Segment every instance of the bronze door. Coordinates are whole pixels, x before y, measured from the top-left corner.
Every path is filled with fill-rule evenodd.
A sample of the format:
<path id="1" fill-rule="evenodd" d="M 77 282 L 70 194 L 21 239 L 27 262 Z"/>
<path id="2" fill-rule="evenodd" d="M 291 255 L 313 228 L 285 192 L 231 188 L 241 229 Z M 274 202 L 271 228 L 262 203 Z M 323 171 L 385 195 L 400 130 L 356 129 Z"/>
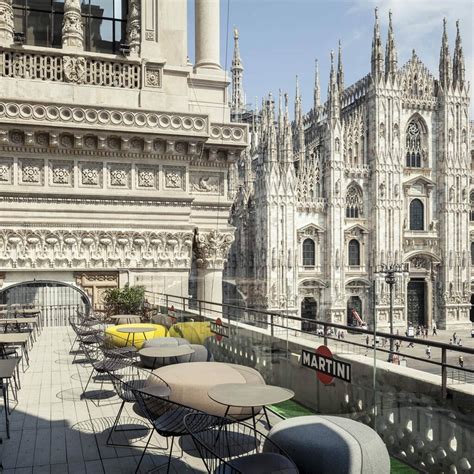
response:
<path id="1" fill-rule="evenodd" d="M 407 298 L 407 302 L 408 322 L 415 326 L 421 325 L 425 325 L 425 281 L 411 281 L 408 283 Z"/>

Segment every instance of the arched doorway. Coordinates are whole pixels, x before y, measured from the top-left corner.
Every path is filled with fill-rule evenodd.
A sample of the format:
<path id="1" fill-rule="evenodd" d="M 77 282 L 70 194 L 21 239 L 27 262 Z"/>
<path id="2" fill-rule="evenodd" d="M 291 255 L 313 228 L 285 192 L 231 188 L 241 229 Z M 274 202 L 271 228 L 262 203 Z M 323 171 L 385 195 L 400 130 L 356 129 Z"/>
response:
<path id="1" fill-rule="evenodd" d="M 301 303 L 301 317 L 307 319 L 311 319 L 315 320 L 317 315 L 317 304 L 316 300 L 312 297 L 305 297 Z M 310 321 L 302 321 L 302 330 L 308 332 L 316 332 L 316 324 Z"/>
<path id="2" fill-rule="evenodd" d="M 422 326 L 426 324 L 425 318 L 426 284 L 425 280 L 420 278 L 411 278 L 408 284 L 407 291 L 407 317 L 408 323 L 414 326 L 422 325 Z"/>
<path id="3" fill-rule="evenodd" d="M 19 283 L 8 287 L 0 291 L 0 304 L 24 304 L 33 305 L 39 308 L 41 313 L 42 322 L 44 326 L 63 326 L 67 325 L 69 316 L 74 317 L 78 311 L 88 314 L 91 309 L 91 304 L 88 295 L 82 290 L 72 285 L 61 282 L 45 280 L 39 280 Z"/>
<path id="4" fill-rule="evenodd" d="M 350 326 L 357 326 L 358 324 L 357 320 L 352 316 L 352 309 L 356 309 L 355 310 L 363 320 L 362 311 L 362 302 L 360 297 L 358 296 L 352 296 L 348 299 L 347 304 L 347 325 Z"/>
<path id="5" fill-rule="evenodd" d="M 471 294 L 471 300 L 470 317 L 470 321 L 474 323 L 474 294 Z"/>

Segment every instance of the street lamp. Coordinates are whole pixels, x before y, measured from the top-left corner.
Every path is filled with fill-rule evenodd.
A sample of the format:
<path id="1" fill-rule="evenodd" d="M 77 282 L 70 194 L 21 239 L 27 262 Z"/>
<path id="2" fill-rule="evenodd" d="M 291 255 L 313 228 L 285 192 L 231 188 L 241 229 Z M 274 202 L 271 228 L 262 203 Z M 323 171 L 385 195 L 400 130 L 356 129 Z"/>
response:
<path id="1" fill-rule="evenodd" d="M 396 263 L 394 264 L 381 264 L 379 273 L 385 275 L 385 281 L 389 286 L 390 297 L 389 310 L 389 315 L 390 333 L 393 337 L 393 288 L 396 282 L 396 274 L 404 274 L 408 273 L 408 263 Z M 393 351 L 394 341 L 392 336 L 390 339 L 390 348 L 389 361 L 391 362 L 393 358 Z"/>

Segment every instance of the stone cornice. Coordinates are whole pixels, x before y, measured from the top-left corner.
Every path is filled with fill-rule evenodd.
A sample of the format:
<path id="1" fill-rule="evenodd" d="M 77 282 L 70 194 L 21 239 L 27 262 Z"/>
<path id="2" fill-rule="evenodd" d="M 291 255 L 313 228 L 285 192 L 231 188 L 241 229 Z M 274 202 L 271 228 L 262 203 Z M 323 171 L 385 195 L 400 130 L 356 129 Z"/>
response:
<path id="1" fill-rule="evenodd" d="M 178 139 L 187 137 L 204 140 L 208 140 L 209 144 L 242 147 L 247 146 L 248 136 L 248 126 L 244 124 L 224 124 L 210 123 L 207 115 L 199 114 L 155 112 L 137 109 L 122 110 L 113 108 L 73 106 L 57 104 L 7 101 L 3 100 L 0 104 L 0 119 L 4 124 L 47 126 L 69 128 L 73 130 L 93 130 L 107 132 L 122 132 L 152 134 L 175 137 Z"/>

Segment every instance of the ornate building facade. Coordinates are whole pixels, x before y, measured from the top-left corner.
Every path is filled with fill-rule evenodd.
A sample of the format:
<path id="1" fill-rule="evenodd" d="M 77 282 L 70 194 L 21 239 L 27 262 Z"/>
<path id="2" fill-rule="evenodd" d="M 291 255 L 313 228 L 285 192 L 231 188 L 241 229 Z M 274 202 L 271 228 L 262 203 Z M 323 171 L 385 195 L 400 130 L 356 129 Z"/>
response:
<path id="1" fill-rule="evenodd" d="M 442 37 L 438 78 L 431 73 L 414 51 L 408 62 L 400 67 L 398 63 L 395 37 L 390 17 L 385 53 L 376 11 L 372 47 L 370 73 L 352 85 L 345 86 L 341 46 L 336 65 L 332 53 L 327 102 L 321 103 L 319 71 L 316 63 L 313 105 L 309 113 L 303 113 L 301 97 L 297 84 L 294 120 L 290 122 L 287 99 L 279 98 L 278 114 L 271 94 L 249 117 L 251 144 L 236 165 L 233 188 L 235 199 L 231 222 L 238 229 L 227 266 L 227 280 L 234 289 L 233 295 L 250 307 L 279 311 L 340 323 L 351 323 L 351 308 L 355 308 L 367 322 L 372 323 L 375 316 L 381 328 L 389 327 L 389 288 L 380 270 L 382 264 L 405 264 L 406 271 L 397 275 L 393 301 L 393 323 L 401 331 L 410 323 L 431 326 L 434 321 L 442 328 L 468 327 L 473 319 L 471 307 L 473 290 L 471 250 L 474 237 L 474 201 L 469 112 L 469 85 L 466 80 L 462 44 L 458 25 L 453 58 L 450 54 L 445 21 Z M 243 68 L 237 47 L 233 65 L 234 89 L 241 88 Z M 243 91 L 233 91 L 234 116 L 241 116 Z"/>
<path id="2" fill-rule="evenodd" d="M 231 122 L 226 92 L 228 80 L 219 63 L 219 0 L 195 0 L 195 65 L 187 58 L 187 0 L 115 0 L 113 9 L 100 0 L 30 3 L 24 0 L 0 0 L 0 282 L 4 287 L 29 280 L 56 280 L 83 287 L 98 304 L 103 290 L 126 283 L 146 285 L 147 289 L 188 296 L 190 270 L 194 259 L 198 277 L 197 296 L 207 300 L 220 301 L 224 261 L 234 233 L 227 221 L 232 203 L 228 193 L 228 170 L 247 143 L 248 126 Z"/>

